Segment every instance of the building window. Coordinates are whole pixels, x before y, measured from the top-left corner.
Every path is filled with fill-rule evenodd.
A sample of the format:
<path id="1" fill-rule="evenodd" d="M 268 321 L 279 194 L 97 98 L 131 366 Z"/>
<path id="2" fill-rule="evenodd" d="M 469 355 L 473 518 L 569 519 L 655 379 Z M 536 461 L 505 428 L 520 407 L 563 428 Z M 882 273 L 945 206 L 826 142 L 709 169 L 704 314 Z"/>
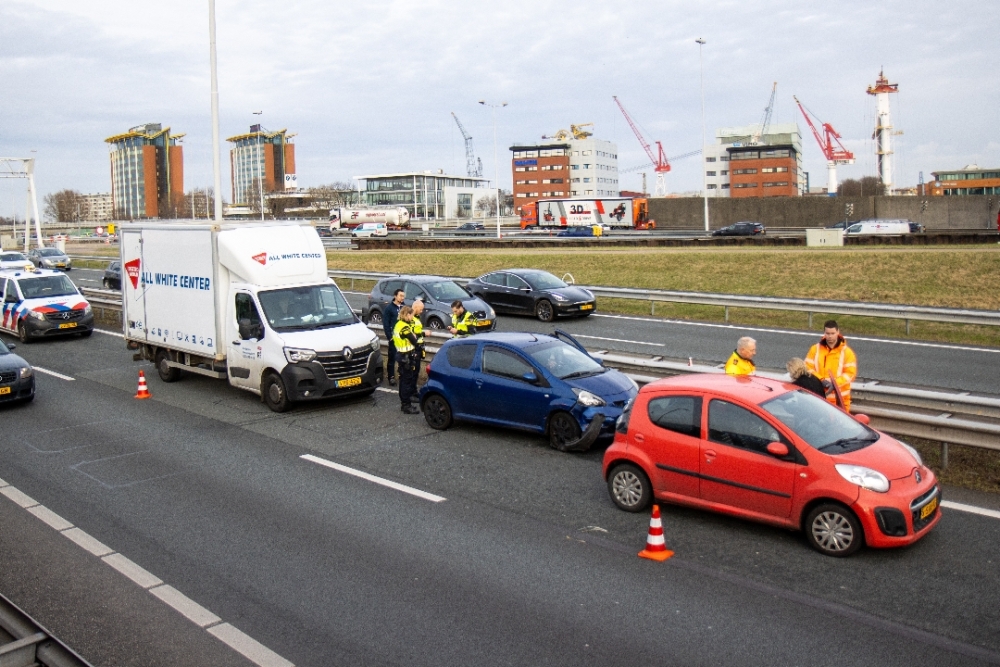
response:
<path id="1" fill-rule="evenodd" d="M 574 178 L 570 181 L 573 183 L 579 183 L 581 179 L 579 178 Z"/>
<path id="2" fill-rule="evenodd" d="M 525 198 L 528 196 L 527 193 L 518 193 L 517 192 L 516 197 L 521 198 Z"/>
<path id="3" fill-rule="evenodd" d="M 713 176 L 713 177 L 717 175 L 716 172 L 717 171 L 706 171 L 706 176 Z"/>
<path id="4" fill-rule="evenodd" d="M 573 170 L 577 170 L 580 169 L 580 165 L 578 164 L 574 164 L 576 165 L 571 165 L 571 169 Z"/>
<path id="5" fill-rule="evenodd" d="M 737 169 L 732 171 L 733 175 L 748 174 L 757 174 L 757 168 L 748 168 L 746 169 Z"/>
<path id="6" fill-rule="evenodd" d="M 712 190 L 716 189 L 718 187 L 714 184 L 709 184 L 705 187 L 707 187 L 707 189 Z"/>
<path id="7" fill-rule="evenodd" d="M 593 194 L 593 190 L 585 190 L 584 193 L 586 195 L 591 195 Z"/>
<path id="8" fill-rule="evenodd" d="M 591 164 L 587 163 L 584 163 L 582 166 L 583 169 L 589 169 L 591 168 Z"/>
<path id="9" fill-rule="evenodd" d="M 538 167 L 536 166 L 532 166 L 534 167 L 527 167 L 526 170 L 529 171 L 538 171 Z"/>
<path id="10" fill-rule="evenodd" d="M 786 181 L 782 182 L 765 182 L 762 187 L 786 187 L 789 183 Z"/>
<path id="11" fill-rule="evenodd" d="M 721 172 L 720 172 L 722 176 L 725 176 L 729 174 L 729 171 L 727 170 L 721 170 Z"/>
<path id="12" fill-rule="evenodd" d="M 723 155 L 719 157 L 720 162 L 721 161 L 729 161 L 729 159 L 730 159 L 728 155 Z"/>
<path id="13" fill-rule="evenodd" d="M 585 183 L 589 183 L 593 180 L 590 178 L 584 178 L 583 181 Z"/>
<path id="14" fill-rule="evenodd" d="M 583 151 L 582 154 L 583 156 L 587 156 L 592 155 L 593 151 L 589 150 L 585 150 L 587 151 Z"/>
<path id="15" fill-rule="evenodd" d="M 714 157 L 706 157 L 705 160 L 707 162 L 716 162 L 716 158 Z"/>
<path id="16" fill-rule="evenodd" d="M 526 168 L 522 167 L 515 167 L 515 172 L 525 172 L 526 170 Z"/>
<path id="17" fill-rule="evenodd" d="M 730 184 L 726 183 L 725 183 L 720 187 L 723 189 L 728 189 L 730 188 Z"/>
<path id="18" fill-rule="evenodd" d="M 517 180 L 516 179 L 515 184 L 519 185 L 523 185 L 528 183 L 528 181 L 526 180 Z"/>
<path id="19" fill-rule="evenodd" d="M 755 188 L 759 185 L 756 181 L 751 183 L 736 183 L 732 184 L 732 188 Z"/>

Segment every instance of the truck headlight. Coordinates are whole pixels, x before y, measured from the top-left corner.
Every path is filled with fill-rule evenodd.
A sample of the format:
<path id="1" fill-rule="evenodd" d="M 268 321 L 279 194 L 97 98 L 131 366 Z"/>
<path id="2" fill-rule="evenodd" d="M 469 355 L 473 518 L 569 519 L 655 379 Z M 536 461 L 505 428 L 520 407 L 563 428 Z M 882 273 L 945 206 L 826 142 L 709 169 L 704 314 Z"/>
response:
<path id="1" fill-rule="evenodd" d="M 601 398 L 588 391 L 576 388 L 573 388 L 573 392 L 576 394 L 578 402 L 582 405 L 589 407 L 605 406 L 605 401 Z"/>
<path id="2" fill-rule="evenodd" d="M 379 350 L 380 346 L 379 338 L 375 335 L 370 342 L 370 346 L 372 351 L 374 352 Z"/>
<path id="3" fill-rule="evenodd" d="M 316 357 L 316 353 L 315 350 L 308 349 L 292 348 L 284 347 L 284 353 L 288 362 L 292 363 L 313 361 Z"/>
<path id="4" fill-rule="evenodd" d="M 838 464 L 834 467 L 844 479 L 861 487 L 875 492 L 884 493 L 888 491 L 890 486 L 889 480 L 881 473 L 866 467 L 847 464 Z"/>
<path id="5" fill-rule="evenodd" d="M 33 311 L 28 311 L 28 316 L 35 319 L 45 321 L 45 314 L 37 311 L 31 310 Z"/>
<path id="6" fill-rule="evenodd" d="M 20 379 L 26 379 L 32 377 L 33 373 L 33 369 L 30 367 L 25 367 L 20 369 Z"/>

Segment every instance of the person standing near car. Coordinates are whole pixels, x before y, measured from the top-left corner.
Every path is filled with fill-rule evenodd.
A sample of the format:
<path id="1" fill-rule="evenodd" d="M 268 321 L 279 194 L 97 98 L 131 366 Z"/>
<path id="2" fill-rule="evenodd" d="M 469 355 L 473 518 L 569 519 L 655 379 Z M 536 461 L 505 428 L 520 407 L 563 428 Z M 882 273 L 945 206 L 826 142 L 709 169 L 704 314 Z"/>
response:
<path id="1" fill-rule="evenodd" d="M 805 359 L 806 366 L 810 372 L 819 377 L 825 387 L 827 400 L 836 406 L 838 393 L 842 397 L 844 410 L 850 412 L 851 386 L 857 374 L 857 361 L 855 353 L 848 345 L 835 320 L 829 320 L 824 323 L 824 336 L 819 342 L 811 347 Z"/>
<path id="2" fill-rule="evenodd" d="M 389 385 L 396 386 L 396 363 L 397 359 L 396 350 L 392 343 L 394 332 L 394 328 L 398 320 L 400 309 L 404 302 L 405 294 L 404 289 L 397 289 L 394 293 L 392 301 L 383 308 L 382 318 L 383 330 L 389 343 L 388 348 L 386 373 Z"/>
<path id="3" fill-rule="evenodd" d="M 399 394 L 401 405 L 401 411 L 407 414 L 419 414 L 420 410 L 412 405 L 411 401 L 416 392 L 416 385 L 419 366 L 419 355 L 417 345 L 418 338 L 413 330 L 414 312 L 411 306 L 403 306 L 399 311 L 399 318 L 394 327 L 392 342 L 395 349 L 399 370 Z"/>
<path id="4" fill-rule="evenodd" d="M 753 359 L 756 354 L 756 342 L 753 338 L 747 337 L 741 337 L 737 342 L 736 349 L 725 364 L 725 374 L 738 376 L 743 375 L 752 375 L 755 371 L 755 366 Z"/>
<path id="5" fill-rule="evenodd" d="M 461 300 L 455 300 L 452 304 L 452 326 L 448 328 L 450 333 L 457 337 L 467 336 L 474 333 L 475 319 L 465 308 Z"/>
<path id="6" fill-rule="evenodd" d="M 811 373 L 806 366 L 805 362 L 800 358 L 793 358 L 786 363 L 786 368 L 793 384 L 809 391 L 825 399 L 826 395 L 825 388 L 820 379 Z"/>

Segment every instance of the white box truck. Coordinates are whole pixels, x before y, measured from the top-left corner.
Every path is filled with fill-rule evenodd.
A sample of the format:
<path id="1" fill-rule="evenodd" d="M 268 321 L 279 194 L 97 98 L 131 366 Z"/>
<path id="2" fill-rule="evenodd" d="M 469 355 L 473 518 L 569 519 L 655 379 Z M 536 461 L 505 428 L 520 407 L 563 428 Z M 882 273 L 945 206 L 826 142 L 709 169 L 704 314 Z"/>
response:
<path id="1" fill-rule="evenodd" d="M 152 360 L 162 381 L 173 382 L 186 372 L 227 379 L 232 386 L 254 392 L 274 411 L 285 411 L 293 402 L 360 393 L 372 393 L 382 380 L 382 363 L 378 337 L 358 319 L 335 283 L 328 277 L 325 250 L 313 226 L 300 223 L 235 223 L 174 222 L 129 224 L 121 229 L 123 333 L 130 349 L 139 350 L 134 358 Z"/>

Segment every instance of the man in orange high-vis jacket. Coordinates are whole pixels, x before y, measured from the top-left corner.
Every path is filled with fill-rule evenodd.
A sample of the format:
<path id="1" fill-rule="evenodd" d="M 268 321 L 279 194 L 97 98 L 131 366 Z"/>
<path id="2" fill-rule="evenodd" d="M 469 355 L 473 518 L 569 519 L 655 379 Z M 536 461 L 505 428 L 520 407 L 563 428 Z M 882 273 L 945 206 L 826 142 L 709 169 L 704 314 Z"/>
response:
<path id="1" fill-rule="evenodd" d="M 855 353 L 847 344 L 835 320 L 827 320 L 824 325 L 824 335 L 821 341 L 811 347 L 805 359 L 806 367 L 823 382 L 827 392 L 827 400 L 834 404 L 837 403 L 836 392 L 830 381 L 831 374 L 842 397 L 845 410 L 850 411 L 851 393 L 851 385 L 857 375 L 857 361 Z"/>

